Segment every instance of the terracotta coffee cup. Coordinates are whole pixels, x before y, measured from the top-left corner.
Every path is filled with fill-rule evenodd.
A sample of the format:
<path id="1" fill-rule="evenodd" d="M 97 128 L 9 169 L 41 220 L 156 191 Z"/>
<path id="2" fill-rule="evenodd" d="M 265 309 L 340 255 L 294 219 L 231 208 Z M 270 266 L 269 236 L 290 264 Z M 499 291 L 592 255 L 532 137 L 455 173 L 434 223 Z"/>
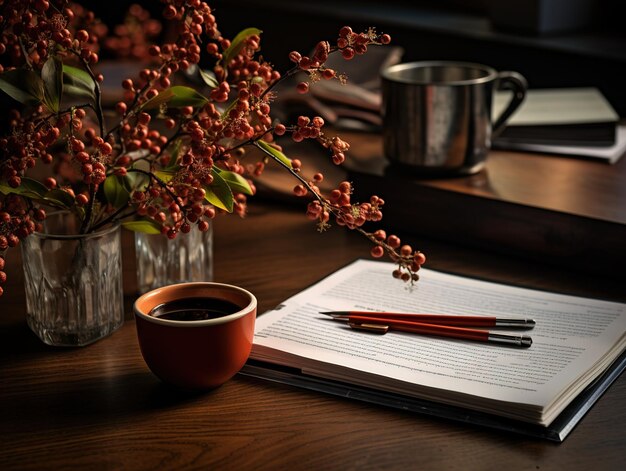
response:
<path id="1" fill-rule="evenodd" d="M 164 382 L 186 389 L 211 389 L 223 384 L 238 372 L 247 360 L 252 346 L 257 307 L 257 301 L 253 294 L 237 286 L 210 282 L 190 282 L 165 286 L 148 292 L 138 298 L 134 305 L 138 339 L 143 357 L 152 372 Z M 215 304 L 233 303 L 232 309 L 203 320 L 173 319 L 150 314 L 155 309 L 187 302 L 192 299 L 196 305 L 211 307 Z"/>

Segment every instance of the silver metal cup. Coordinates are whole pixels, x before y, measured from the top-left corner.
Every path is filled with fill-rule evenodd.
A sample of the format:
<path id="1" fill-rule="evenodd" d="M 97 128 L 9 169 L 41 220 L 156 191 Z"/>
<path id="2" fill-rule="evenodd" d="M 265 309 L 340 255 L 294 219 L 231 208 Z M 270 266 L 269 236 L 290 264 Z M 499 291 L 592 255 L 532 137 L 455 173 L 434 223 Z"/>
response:
<path id="1" fill-rule="evenodd" d="M 482 169 L 493 138 L 503 129 L 508 119 L 523 101 L 526 93 L 527 83 L 524 77 L 518 73 L 509 71 L 498 72 L 492 68 L 481 64 L 461 62 L 430 61 L 399 64 L 386 68 L 382 73 L 383 102 L 382 106 L 384 147 L 385 155 L 392 163 L 407 167 L 415 172 L 428 175 L 460 175 L 476 173 Z M 513 90 L 512 99 L 497 119 L 491 120 L 493 95 L 495 90 Z"/>

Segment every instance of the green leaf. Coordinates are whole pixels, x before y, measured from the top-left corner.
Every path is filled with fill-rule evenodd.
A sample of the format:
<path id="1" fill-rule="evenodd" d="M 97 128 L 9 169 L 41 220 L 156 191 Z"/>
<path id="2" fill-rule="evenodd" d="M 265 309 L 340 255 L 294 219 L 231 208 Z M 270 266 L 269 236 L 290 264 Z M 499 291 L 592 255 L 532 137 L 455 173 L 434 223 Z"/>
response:
<path id="1" fill-rule="evenodd" d="M 151 163 L 146 160 L 143 159 L 144 155 L 142 155 L 137 157 L 133 157 L 133 163 L 132 167 L 133 169 L 137 169 L 146 172 L 150 172 L 151 170 Z"/>
<path id="2" fill-rule="evenodd" d="M 95 85 L 89 73 L 82 69 L 64 64 L 62 66 L 62 71 L 68 82 L 76 85 L 80 85 L 86 88 L 93 90 Z"/>
<path id="3" fill-rule="evenodd" d="M 44 201 L 54 206 L 65 208 L 71 208 L 75 203 L 75 199 L 67 192 L 63 190 L 57 188 L 48 191 L 44 196 Z"/>
<path id="4" fill-rule="evenodd" d="M 191 87 L 181 86 L 174 86 L 162 91 L 156 96 L 149 100 L 143 105 L 142 109 L 146 110 L 158 108 L 163 104 L 167 103 L 169 107 L 175 107 L 173 108 L 188 106 L 197 107 L 202 106 L 208 102 L 208 99 Z"/>
<path id="5" fill-rule="evenodd" d="M 173 147 L 168 164 L 164 170 L 169 171 L 176 171 L 179 167 L 178 162 L 178 157 L 182 148 L 182 139 L 178 139 L 174 142 Z"/>
<path id="6" fill-rule="evenodd" d="M 94 94 L 90 91 L 85 89 L 68 83 L 64 83 L 64 96 L 70 95 L 79 98 L 85 98 L 90 100 L 94 98 Z"/>
<path id="7" fill-rule="evenodd" d="M 75 199 L 66 191 L 59 189 L 48 190 L 43 184 L 36 180 L 31 179 L 23 176 L 21 184 L 18 188 L 13 188 L 0 181 L 0 193 L 7 194 L 16 194 L 34 201 L 65 209 L 69 209 L 75 207 Z"/>
<path id="8" fill-rule="evenodd" d="M 167 105 L 171 107 L 176 107 L 191 106 L 196 107 L 205 105 L 208 101 L 208 99 L 194 89 L 189 87 L 181 86 L 174 86 L 169 89 L 174 92 L 174 96 Z"/>
<path id="9" fill-rule="evenodd" d="M 277 160 L 285 166 L 292 170 L 293 167 L 291 161 L 287 156 L 277 149 L 275 148 L 265 141 L 259 140 L 254 144 L 272 157 Z"/>
<path id="10" fill-rule="evenodd" d="M 147 219 L 142 219 L 134 221 L 127 221 L 122 223 L 122 226 L 127 229 L 136 232 L 142 232 L 148 234 L 161 234 L 161 226 L 153 220 Z"/>
<path id="11" fill-rule="evenodd" d="M 91 99 L 95 99 L 95 83 L 89 74 L 82 69 L 63 64 L 62 66 L 64 90 L 72 95 Z"/>
<path id="12" fill-rule="evenodd" d="M 14 188 L 10 187 L 9 185 L 4 182 L 0 181 L 0 193 L 1 193 L 5 195 L 16 193 Z"/>
<path id="13" fill-rule="evenodd" d="M 0 191 L 4 194 L 17 194 L 32 199 L 42 200 L 48 191 L 47 187 L 38 181 L 27 177 L 22 177 L 20 186 L 16 188 L 12 188 L 12 187 L 3 182 L 0 182 Z"/>
<path id="14" fill-rule="evenodd" d="M 48 188 L 43 184 L 37 180 L 31 179 L 33 178 L 23 177 L 21 181 L 20 189 L 21 188 L 31 193 L 36 194 L 39 196 L 44 196 L 48 192 Z"/>
<path id="15" fill-rule="evenodd" d="M 219 84 L 217 80 L 213 75 L 208 72 L 202 70 L 202 69 L 198 68 L 200 76 L 204 83 L 211 88 L 217 88 Z"/>
<path id="16" fill-rule="evenodd" d="M 122 178 L 115 175 L 110 175 L 104 180 L 103 188 L 106 200 L 115 208 L 119 208 L 127 204 L 130 198 L 130 194 L 124 185 Z"/>
<path id="17" fill-rule="evenodd" d="M 227 67 L 229 63 L 241 50 L 244 44 L 245 40 L 249 37 L 253 35 L 260 35 L 262 32 L 262 30 L 255 28 L 246 28 L 237 34 L 232 41 L 230 46 L 223 52 L 221 61 L 220 62 L 222 66 Z"/>
<path id="18" fill-rule="evenodd" d="M 204 187 L 206 200 L 213 205 L 230 213 L 233 211 L 234 201 L 234 196 L 228 184 L 215 169 L 212 170 L 213 182 L 209 185 Z"/>
<path id="19" fill-rule="evenodd" d="M 44 100 L 48 108 L 55 113 L 58 112 L 61 98 L 63 91 L 63 63 L 58 57 L 52 56 L 44 63 L 41 74 L 44 84 Z"/>
<path id="20" fill-rule="evenodd" d="M 142 105 L 142 110 L 147 110 L 159 108 L 163 104 L 167 103 L 173 98 L 174 94 L 172 89 L 175 87 L 171 87 L 171 88 L 160 91 L 159 94 L 145 102 L 143 106 Z"/>
<path id="21" fill-rule="evenodd" d="M 154 175 L 161 180 L 166 183 L 169 183 L 174 176 L 175 174 L 174 172 L 164 171 L 156 171 L 155 170 Z"/>
<path id="22" fill-rule="evenodd" d="M 25 69 L 14 69 L 0 74 L 0 89 L 2 90 L 12 98 L 21 103 L 27 105 L 36 105 L 42 103 L 44 96 L 44 82 L 34 71 Z"/>
<path id="23" fill-rule="evenodd" d="M 243 193 L 249 195 L 253 195 L 252 189 L 250 185 L 246 179 L 239 174 L 234 172 L 221 169 L 214 167 L 217 172 L 226 182 L 233 192 Z"/>

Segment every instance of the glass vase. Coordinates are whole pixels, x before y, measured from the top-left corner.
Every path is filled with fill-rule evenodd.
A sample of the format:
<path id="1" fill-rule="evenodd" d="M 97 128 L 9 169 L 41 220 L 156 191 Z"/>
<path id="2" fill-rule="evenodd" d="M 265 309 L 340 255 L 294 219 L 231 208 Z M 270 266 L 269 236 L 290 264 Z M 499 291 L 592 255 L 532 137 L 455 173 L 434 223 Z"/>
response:
<path id="1" fill-rule="evenodd" d="M 122 278 L 121 233 L 119 224 L 84 235 L 78 235 L 78 222 L 73 214 L 66 212 L 55 212 L 46 217 L 43 231 L 33 233 L 21 243 L 25 281 L 27 322 L 32 331 L 46 344 L 56 346 L 84 346 L 103 338 L 122 326 L 124 318 L 124 307 Z"/>
<path id="2" fill-rule="evenodd" d="M 147 234 L 139 232 L 135 232 L 135 245 L 137 261 L 137 282 L 139 294 L 166 285 L 184 282 L 213 281 L 213 254 L 212 227 L 211 225 L 206 233 L 195 229 L 186 234 L 180 232 L 175 239 L 171 240 L 161 234 Z"/>

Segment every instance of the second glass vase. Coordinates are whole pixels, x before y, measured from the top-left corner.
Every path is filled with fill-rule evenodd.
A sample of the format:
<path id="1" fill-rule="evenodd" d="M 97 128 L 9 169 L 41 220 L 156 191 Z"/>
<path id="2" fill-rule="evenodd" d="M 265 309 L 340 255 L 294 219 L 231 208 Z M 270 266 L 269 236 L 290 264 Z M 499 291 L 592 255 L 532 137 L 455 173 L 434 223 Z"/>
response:
<path id="1" fill-rule="evenodd" d="M 138 290 L 140 294 L 161 286 L 177 283 L 195 281 L 213 281 L 213 261 L 212 226 L 208 231 L 204 232 L 195 229 L 186 234 L 180 232 L 175 239 L 171 240 L 160 234 L 135 233 L 135 244 L 137 263 L 137 278 Z"/>

